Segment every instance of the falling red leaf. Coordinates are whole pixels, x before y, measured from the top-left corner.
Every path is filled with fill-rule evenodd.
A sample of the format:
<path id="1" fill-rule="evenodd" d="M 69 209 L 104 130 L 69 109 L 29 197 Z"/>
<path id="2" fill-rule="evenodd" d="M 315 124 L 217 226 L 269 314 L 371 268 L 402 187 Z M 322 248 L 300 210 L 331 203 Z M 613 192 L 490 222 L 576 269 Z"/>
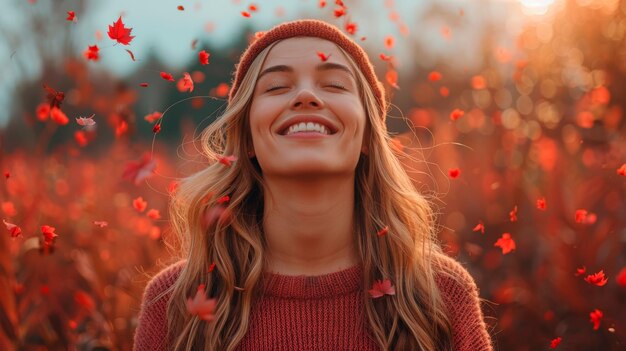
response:
<path id="1" fill-rule="evenodd" d="M 626 287 L 626 267 L 625 267 L 623 268 L 622 268 L 616 277 L 616 282 L 619 286 Z"/>
<path id="2" fill-rule="evenodd" d="M 151 219 L 156 220 L 161 218 L 160 212 L 156 209 L 151 209 L 145 214 Z"/>
<path id="3" fill-rule="evenodd" d="M 579 209 L 575 211 L 575 221 L 578 223 L 584 223 L 588 214 L 588 211 L 584 209 Z"/>
<path id="4" fill-rule="evenodd" d="M 147 201 L 144 200 L 143 197 L 139 196 L 132 201 L 133 208 L 137 211 L 141 213 L 142 212 L 147 208 Z"/>
<path id="5" fill-rule="evenodd" d="M 117 21 L 112 24 L 114 25 L 109 25 L 109 29 L 107 33 L 110 38 L 114 40 L 123 45 L 128 45 L 132 40 L 135 36 L 130 36 L 132 28 L 126 28 L 120 16 Z"/>
<path id="6" fill-rule="evenodd" d="M 67 16 L 66 20 L 69 21 L 77 22 L 77 17 L 76 19 L 75 12 L 73 11 L 67 11 Z"/>
<path id="7" fill-rule="evenodd" d="M 208 271 L 209 273 L 213 272 L 214 268 L 215 269 L 216 264 L 214 261 L 209 267 Z"/>
<path id="8" fill-rule="evenodd" d="M 460 169 L 456 168 L 451 168 L 453 169 L 449 169 L 448 173 L 450 178 L 453 179 L 455 179 L 459 177 L 460 173 Z"/>
<path id="9" fill-rule="evenodd" d="M 322 8 L 326 6 L 326 1 L 324 0 L 320 0 L 318 4 L 320 8 Z"/>
<path id="10" fill-rule="evenodd" d="M 59 125 L 65 125 L 69 123 L 69 119 L 65 113 L 59 108 L 55 107 L 53 107 L 50 112 L 50 116 L 53 121 Z"/>
<path id="11" fill-rule="evenodd" d="M 440 72 L 435 71 L 431 71 L 428 76 L 428 80 L 432 81 L 433 82 L 441 80 L 442 76 Z"/>
<path id="12" fill-rule="evenodd" d="M 250 11 L 251 12 L 257 12 L 258 10 L 258 6 L 255 4 L 250 4 L 248 7 L 248 8 Z"/>
<path id="13" fill-rule="evenodd" d="M 96 123 L 93 119 L 93 117 L 96 115 L 94 114 L 93 114 L 89 117 L 81 117 L 75 118 L 75 119 L 77 123 L 78 124 L 82 126 L 91 126 L 96 124 Z"/>
<path id="14" fill-rule="evenodd" d="M 373 284 L 372 288 L 368 292 L 372 298 L 377 298 L 381 297 L 385 295 L 395 295 L 395 289 L 392 285 L 391 281 L 388 278 L 383 280 L 376 280 Z"/>
<path id="15" fill-rule="evenodd" d="M 483 234 L 485 233 L 485 229 L 484 225 L 482 221 L 478 221 L 480 222 L 474 227 L 472 231 L 481 231 L 482 235 Z"/>
<path id="16" fill-rule="evenodd" d="M 603 286 L 607 283 L 608 279 L 605 275 L 603 271 L 603 270 L 600 271 L 594 274 L 591 274 L 584 278 L 584 280 L 590 284 L 598 286 Z"/>
<path id="17" fill-rule="evenodd" d="M 228 84 L 224 83 L 220 83 L 215 89 L 215 94 L 219 97 L 225 97 L 228 95 L 230 88 Z"/>
<path id="18" fill-rule="evenodd" d="M 219 158 L 218 161 L 226 166 L 231 166 L 231 163 L 237 160 L 237 157 L 234 155 L 227 155 L 229 156 L 224 155 Z"/>
<path id="19" fill-rule="evenodd" d="M 327 55 L 324 53 L 318 51 L 317 54 L 318 56 L 321 60 L 323 62 L 327 61 L 330 56 L 330 55 L 331 54 Z"/>
<path id="20" fill-rule="evenodd" d="M 223 196 L 217 199 L 216 203 L 218 204 L 222 204 L 227 202 L 231 199 L 230 198 L 228 195 L 224 195 L 226 196 Z"/>
<path id="21" fill-rule="evenodd" d="M 47 84 L 43 83 L 43 87 L 47 92 L 47 98 L 49 101 L 51 110 L 54 107 L 60 108 L 61 104 L 63 101 L 65 96 L 63 92 L 56 91 L 56 90 L 48 86 Z"/>
<path id="22" fill-rule="evenodd" d="M 198 55 L 199 61 L 201 65 L 205 65 L 209 64 L 209 56 L 211 55 L 204 50 L 201 50 Z"/>
<path id="23" fill-rule="evenodd" d="M 385 53 L 381 53 L 379 56 L 381 60 L 389 62 L 393 59 L 393 56 L 389 55 L 390 56 L 383 54 Z"/>
<path id="24" fill-rule="evenodd" d="M 3 221 L 6 227 L 9 232 L 11 237 L 14 238 L 21 236 L 21 232 L 22 232 L 20 227 L 12 223 L 10 223 L 3 219 Z"/>
<path id="25" fill-rule="evenodd" d="M 596 330 L 598 330 L 600 326 L 601 321 L 603 317 L 603 313 L 602 311 L 598 309 L 594 309 L 590 314 L 590 321 L 593 325 L 593 329 Z"/>
<path id="26" fill-rule="evenodd" d="M 452 121 L 456 121 L 457 120 L 464 115 L 465 112 L 463 110 L 456 108 L 458 109 L 454 109 L 450 114 L 450 118 Z"/>
<path id="27" fill-rule="evenodd" d="M 575 276 L 579 276 L 585 274 L 586 272 L 586 267 L 584 266 L 580 268 L 577 268 L 576 271 Z"/>
<path id="28" fill-rule="evenodd" d="M 154 134 L 156 134 L 160 132 L 161 130 L 161 125 L 159 124 L 155 124 L 152 130 Z"/>
<path id="29" fill-rule="evenodd" d="M 384 42 L 386 48 L 389 49 L 393 48 L 393 47 L 395 43 L 395 38 L 392 36 L 390 35 L 385 37 Z"/>
<path id="30" fill-rule="evenodd" d="M 153 174 L 156 167 L 156 161 L 152 159 L 149 153 L 145 153 L 139 161 L 131 161 L 127 163 L 124 171 L 122 177 L 125 179 L 127 179 L 137 185 L 145 179 L 149 178 Z"/>
<path id="31" fill-rule="evenodd" d="M 41 230 L 44 237 L 44 241 L 49 244 L 50 243 L 52 243 L 54 239 L 59 236 L 55 233 L 55 228 L 47 225 L 43 225 L 42 227 L 41 225 Z"/>
<path id="32" fill-rule="evenodd" d="M 129 54 L 132 60 L 132 61 L 136 61 L 135 58 L 135 57 L 132 51 L 128 49 L 125 50 L 129 53 Z"/>
<path id="33" fill-rule="evenodd" d="M 386 73 L 386 80 L 390 85 L 396 89 L 399 89 L 399 86 L 397 84 L 398 76 L 397 71 L 393 70 L 394 69 L 389 69 Z"/>
<path id="34" fill-rule="evenodd" d="M 150 123 L 153 123 L 160 118 L 161 118 L 162 114 L 161 112 L 157 111 L 154 112 L 145 116 L 144 119 Z"/>
<path id="35" fill-rule="evenodd" d="M 339 18 L 345 15 L 346 13 L 346 8 L 342 6 L 337 8 L 334 11 L 334 16 L 337 18 Z"/>
<path id="36" fill-rule="evenodd" d="M 562 339 L 561 337 L 558 337 L 554 339 L 550 342 L 550 348 L 554 349 L 555 348 L 561 343 Z"/>
<path id="37" fill-rule="evenodd" d="M 147 87 L 150 85 L 147 83 L 140 83 L 139 86 L 143 87 Z"/>
<path id="38" fill-rule="evenodd" d="M 249 12 L 245 11 L 241 11 L 241 15 L 244 17 L 248 18 L 252 15 Z"/>
<path id="39" fill-rule="evenodd" d="M 378 238 L 379 237 L 383 236 L 387 234 L 389 229 L 388 226 L 386 226 L 380 230 L 377 234 Z"/>
<path id="40" fill-rule="evenodd" d="M 189 73 L 185 72 L 183 73 L 183 77 L 179 82 L 180 86 L 179 89 L 181 92 L 188 91 L 188 92 L 192 92 L 194 88 L 194 84 L 192 79 Z"/>
<path id="41" fill-rule="evenodd" d="M 542 198 L 537 199 L 536 204 L 537 208 L 540 210 L 546 210 L 546 199 L 542 197 Z"/>
<path id="42" fill-rule="evenodd" d="M 74 132 L 74 138 L 80 147 L 83 147 L 87 145 L 89 141 L 89 139 L 87 135 L 84 131 L 80 130 L 78 130 Z"/>
<path id="43" fill-rule="evenodd" d="M 115 129 L 115 134 L 116 138 L 118 138 L 125 134 L 128 130 L 128 123 L 125 121 L 123 120 L 119 122 Z"/>
<path id="44" fill-rule="evenodd" d="M 216 306 L 216 299 L 207 299 L 205 292 L 205 284 L 199 284 L 196 294 L 193 299 L 188 298 L 186 306 L 189 313 L 193 315 L 197 315 L 199 318 L 208 322 L 212 322 L 215 318 L 214 314 Z"/>
<path id="45" fill-rule="evenodd" d="M 160 74 L 161 78 L 165 80 L 174 82 L 174 78 L 173 77 L 170 73 L 161 71 Z"/>
<path id="46" fill-rule="evenodd" d="M 616 171 L 618 175 L 625 176 L 626 178 L 626 163 L 622 164 L 620 168 Z"/>
<path id="47" fill-rule="evenodd" d="M 178 5 L 177 8 L 179 11 L 184 11 L 184 6 L 180 5 Z"/>
<path id="48" fill-rule="evenodd" d="M 449 89 L 445 87 L 441 87 L 439 90 L 441 96 L 443 97 L 447 97 L 449 94 Z"/>
<path id="49" fill-rule="evenodd" d="M 512 251 L 516 249 L 515 241 L 511 238 L 510 233 L 503 233 L 502 237 L 498 239 L 494 245 L 495 246 L 500 247 L 502 250 L 502 254 L 507 254 Z"/>
<path id="50" fill-rule="evenodd" d="M 353 22 L 347 22 L 345 26 L 345 30 L 351 35 L 353 35 L 356 33 L 357 29 L 357 24 Z"/>
<path id="51" fill-rule="evenodd" d="M 92 45 L 94 46 L 88 46 L 87 51 L 86 49 L 83 53 L 84 56 L 87 60 L 98 61 L 99 57 L 99 49 L 97 45 Z"/>

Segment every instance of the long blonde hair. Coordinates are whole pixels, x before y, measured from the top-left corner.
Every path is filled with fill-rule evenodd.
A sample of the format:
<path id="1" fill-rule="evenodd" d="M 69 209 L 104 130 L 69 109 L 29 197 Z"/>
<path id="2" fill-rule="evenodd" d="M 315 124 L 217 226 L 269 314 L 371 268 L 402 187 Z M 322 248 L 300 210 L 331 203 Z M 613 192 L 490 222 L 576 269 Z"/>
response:
<path id="1" fill-rule="evenodd" d="M 175 350 L 234 350 L 248 331 L 251 307 L 262 293 L 262 278 L 266 262 L 264 237 L 260 224 L 263 217 L 263 177 L 256 159 L 246 156 L 252 145 L 248 114 L 258 75 L 269 51 L 276 41 L 257 56 L 224 114 L 201 133 L 202 152 L 213 164 L 183 180 L 171 201 L 170 209 L 172 228 L 178 239 L 180 256 L 187 260 L 178 278 L 169 291 L 172 295 L 167 308 L 168 339 L 169 347 Z M 360 158 L 355 171 L 355 242 L 363 267 L 363 299 L 370 332 L 382 350 L 452 350 L 452 329 L 441 296 L 435 282 L 433 264 L 442 254 L 436 240 L 434 212 L 428 200 L 418 192 L 392 150 L 391 141 L 377 107 L 374 95 L 361 71 L 349 55 L 340 48 L 357 74 L 360 96 L 367 115 L 366 135 L 368 155 Z M 217 300 L 214 322 L 207 322 L 189 314 L 186 309 L 186 299 L 194 294 L 200 283 L 205 283 L 208 296 Z M 397 295 L 373 300 L 367 292 L 374 279 L 391 278 Z M 226 195 L 231 196 L 226 209 L 230 215 L 214 221 L 207 227 L 204 220 L 206 212 L 215 207 L 217 199 Z M 235 155 L 239 158 L 228 167 L 216 161 L 223 155 Z M 383 226 L 388 226 L 388 234 L 379 238 L 376 234 Z M 219 268 L 209 274 L 208 268 L 213 261 Z"/>

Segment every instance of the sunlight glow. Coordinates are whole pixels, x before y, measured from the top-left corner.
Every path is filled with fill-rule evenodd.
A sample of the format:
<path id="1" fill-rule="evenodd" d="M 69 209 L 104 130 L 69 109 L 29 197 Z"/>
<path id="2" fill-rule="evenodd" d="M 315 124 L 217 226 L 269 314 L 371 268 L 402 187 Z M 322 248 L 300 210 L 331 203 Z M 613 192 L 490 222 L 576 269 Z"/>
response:
<path id="1" fill-rule="evenodd" d="M 540 15 L 546 14 L 549 7 L 555 0 L 519 0 L 523 7 L 525 14 Z"/>

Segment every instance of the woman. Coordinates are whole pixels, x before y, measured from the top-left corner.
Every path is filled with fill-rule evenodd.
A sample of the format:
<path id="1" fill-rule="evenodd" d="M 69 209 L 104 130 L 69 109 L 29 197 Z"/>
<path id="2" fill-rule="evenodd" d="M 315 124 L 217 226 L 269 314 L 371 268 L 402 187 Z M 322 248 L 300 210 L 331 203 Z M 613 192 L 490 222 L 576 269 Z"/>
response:
<path id="1" fill-rule="evenodd" d="M 492 350 L 479 304 L 476 285 L 464 267 L 442 254 L 435 241 L 434 216 L 428 202 L 417 192 L 393 152 L 384 122 L 387 106 L 383 89 L 364 50 L 335 27 L 317 20 L 302 20 L 278 25 L 250 44 L 238 63 L 226 113 L 202 133 L 204 151 L 210 160 L 220 160 L 182 182 L 171 203 L 171 220 L 182 241 L 181 261 L 156 274 L 146 288 L 135 339 L 135 350 Z M 209 318 L 202 319 L 187 310 L 187 298 L 194 295 L 201 283 L 206 285 L 206 296 L 216 300 L 215 309 Z"/>

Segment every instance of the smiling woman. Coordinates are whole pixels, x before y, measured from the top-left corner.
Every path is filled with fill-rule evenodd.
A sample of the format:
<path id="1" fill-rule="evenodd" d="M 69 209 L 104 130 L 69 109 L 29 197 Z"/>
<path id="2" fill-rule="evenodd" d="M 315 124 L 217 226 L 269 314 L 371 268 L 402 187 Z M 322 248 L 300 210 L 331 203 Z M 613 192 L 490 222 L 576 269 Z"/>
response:
<path id="1" fill-rule="evenodd" d="M 436 241 L 433 212 L 428 201 L 418 193 L 393 152 L 385 124 L 387 105 L 384 91 L 365 52 L 339 29 L 315 19 L 284 23 L 271 29 L 247 48 L 237 66 L 226 113 L 201 134 L 207 159 L 217 161 L 182 182 L 170 205 L 173 228 L 180 237 L 180 261 L 157 274 L 146 287 L 135 340 L 135 350 L 473 350 L 491 350 L 491 342 L 485 326 L 474 280 L 460 264 L 444 255 Z"/>

